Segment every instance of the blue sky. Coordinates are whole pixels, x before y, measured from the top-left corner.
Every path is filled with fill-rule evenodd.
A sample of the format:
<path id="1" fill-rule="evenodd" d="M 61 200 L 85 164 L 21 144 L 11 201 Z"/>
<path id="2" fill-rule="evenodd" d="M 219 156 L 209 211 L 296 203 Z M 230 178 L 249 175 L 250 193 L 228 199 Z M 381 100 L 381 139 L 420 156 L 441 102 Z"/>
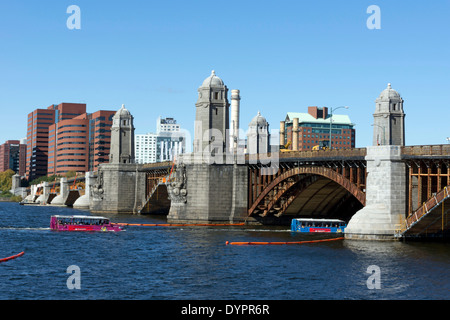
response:
<path id="1" fill-rule="evenodd" d="M 375 100 L 389 82 L 403 97 L 406 116 L 406 145 L 443 144 L 450 135 L 449 115 L 450 99 L 450 0 L 415 1 L 393 0 L 297 1 L 277 0 L 204 1 L 200 0 L 169 1 L 133 0 L 127 1 L 79 0 L 11 1 L 1 0 L 0 5 L 0 107 L 2 114 L 0 142 L 26 137 L 27 114 L 35 109 L 63 102 L 84 102 L 91 113 L 100 109 L 117 110 L 123 103 L 135 117 L 136 133 L 154 132 L 157 116 L 175 117 L 184 128 L 193 132 L 198 87 L 213 69 L 229 88 L 241 90 L 241 126 L 244 130 L 258 111 L 268 119 L 271 129 L 277 129 L 287 112 L 306 112 L 308 106 L 350 106 L 348 110 L 341 109 L 337 113 L 346 113 L 356 125 L 356 147 L 364 147 L 372 143 L 372 115 L 375 109 Z M 81 12 L 81 30 L 69 30 L 66 25 L 68 5 L 79 5 Z M 378 5 L 381 11 L 381 30 L 369 30 L 365 23 L 370 16 L 366 11 L 370 5 Z"/>

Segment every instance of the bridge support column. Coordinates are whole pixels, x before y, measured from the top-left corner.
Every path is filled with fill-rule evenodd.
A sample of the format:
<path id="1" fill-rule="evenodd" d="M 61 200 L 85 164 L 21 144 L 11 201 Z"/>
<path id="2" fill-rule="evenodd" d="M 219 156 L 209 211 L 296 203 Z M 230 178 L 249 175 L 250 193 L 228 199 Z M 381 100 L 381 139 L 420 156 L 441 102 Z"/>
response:
<path id="1" fill-rule="evenodd" d="M 35 203 L 36 199 L 37 187 L 37 185 L 32 185 L 31 188 L 31 202 Z"/>
<path id="2" fill-rule="evenodd" d="M 94 213 L 108 213 L 112 214 L 119 213 L 127 213 L 138 214 L 138 206 L 142 205 L 145 199 L 145 184 L 146 179 L 145 172 L 142 171 L 142 165 L 127 163 L 109 163 L 107 164 L 101 164 L 99 168 L 96 181 L 92 185 L 90 201 L 90 211 Z"/>
<path id="3" fill-rule="evenodd" d="M 247 165 L 231 164 L 179 163 L 175 172 L 176 179 L 168 187 L 169 195 L 171 202 L 171 206 L 169 214 L 167 218 L 168 222 L 189 223 L 229 223 L 244 222 L 247 216 L 247 179 Z"/>
<path id="4" fill-rule="evenodd" d="M 355 214 L 349 222 L 345 232 L 345 238 L 350 239 L 383 240 L 393 240 L 395 231 L 404 220 L 406 211 L 406 195 L 407 191 L 406 180 L 406 164 L 401 161 L 401 150 L 400 146 L 372 146 L 367 148 L 367 153 L 366 157 L 367 165 L 366 202 L 366 206 Z"/>
<path id="5" fill-rule="evenodd" d="M 50 191 L 50 187 L 48 182 L 44 181 L 46 182 L 43 182 L 43 188 L 42 186 L 43 192 L 37 199 L 36 202 L 42 204 L 40 205 L 45 205 L 47 204 L 47 200 L 49 196 Z"/>
<path id="6" fill-rule="evenodd" d="M 84 195 L 80 197 L 74 202 L 73 207 L 79 209 L 89 209 L 90 203 L 90 193 L 91 185 L 93 182 L 93 172 L 90 171 L 85 173 L 85 193 Z"/>
<path id="7" fill-rule="evenodd" d="M 69 194 L 69 186 L 66 177 L 62 177 L 60 180 L 60 194 L 55 197 L 51 202 L 51 205 L 60 206 L 65 206 L 65 203 Z"/>
<path id="8" fill-rule="evenodd" d="M 12 176 L 12 187 L 10 191 L 13 195 L 18 196 L 18 195 L 24 198 L 27 196 L 26 188 L 22 187 L 21 188 L 21 183 L 22 177 L 18 174 L 16 174 Z"/>

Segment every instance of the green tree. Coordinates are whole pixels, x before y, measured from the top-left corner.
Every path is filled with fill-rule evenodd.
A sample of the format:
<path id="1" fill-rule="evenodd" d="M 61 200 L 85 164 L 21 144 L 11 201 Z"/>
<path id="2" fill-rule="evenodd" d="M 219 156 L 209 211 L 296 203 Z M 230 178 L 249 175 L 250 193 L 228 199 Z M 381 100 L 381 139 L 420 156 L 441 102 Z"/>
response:
<path id="1" fill-rule="evenodd" d="M 74 171 L 68 171 L 65 173 L 65 177 L 68 179 L 76 176 L 76 172 Z"/>
<path id="2" fill-rule="evenodd" d="M 54 175 L 50 176 L 42 176 L 31 181 L 29 184 L 32 185 L 38 184 L 42 182 L 51 182 L 55 181 L 58 176 Z"/>
<path id="3" fill-rule="evenodd" d="M 3 192 L 9 192 L 10 189 L 11 191 L 12 185 L 12 177 L 15 173 L 13 170 L 9 169 L 3 172 L 0 172 L 0 190 Z"/>

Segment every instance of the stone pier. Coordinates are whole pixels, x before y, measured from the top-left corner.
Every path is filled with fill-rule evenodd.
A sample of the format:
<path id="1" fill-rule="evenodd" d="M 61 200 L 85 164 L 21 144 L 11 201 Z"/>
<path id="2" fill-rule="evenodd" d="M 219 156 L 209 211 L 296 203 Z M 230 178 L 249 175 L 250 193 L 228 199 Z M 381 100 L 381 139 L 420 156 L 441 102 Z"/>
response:
<path id="1" fill-rule="evenodd" d="M 367 169 L 366 206 L 355 214 L 349 222 L 345 232 L 345 239 L 352 239 L 383 240 L 390 240 L 394 239 L 395 231 L 405 219 L 406 209 L 406 191 L 407 187 L 406 178 L 406 164 L 401 161 L 401 146 L 372 146 L 367 148 L 367 156 L 366 154 Z"/>
<path id="2" fill-rule="evenodd" d="M 90 203 L 90 195 L 91 185 L 92 185 L 94 181 L 93 176 L 93 172 L 90 171 L 85 173 L 85 194 L 81 196 L 77 199 L 73 205 L 74 208 L 81 209 L 89 209 Z"/>
<path id="3" fill-rule="evenodd" d="M 169 196 L 171 201 L 171 206 L 169 214 L 167 218 L 168 222 L 187 223 L 229 223 L 244 222 L 247 216 L 247 204 L 248 186 L 247 175 L 248 170 L 245 164 L 224 164 L 193 163 L 180 161 L 177 165 L 175 181 L 168 185 Z"/>
<path id="4" fill-rule="evenodd" d="M 56 206 L 65 206 L 65 203 L 69 194 L 69 185 L 66 177 L 62 177 L 60 180 L 60 193 L 56 197 L 55 196 L 51 202 L 51 205 Z"/>
<path id="5" fill-rule="evenodd" d="M 97 178 L 91 187 L 90 208 L 90 212 L 102 214 L 107 213 L 111 214 L 122 213 L 129 213 L 136 214 L 138 210 L 138 206 L 142 205 L 145 199 L 145 172 L 142 171 L 142 165 L 130 163 L 110 163 L 108 164 L 101 164 L 98 171 Z"/>

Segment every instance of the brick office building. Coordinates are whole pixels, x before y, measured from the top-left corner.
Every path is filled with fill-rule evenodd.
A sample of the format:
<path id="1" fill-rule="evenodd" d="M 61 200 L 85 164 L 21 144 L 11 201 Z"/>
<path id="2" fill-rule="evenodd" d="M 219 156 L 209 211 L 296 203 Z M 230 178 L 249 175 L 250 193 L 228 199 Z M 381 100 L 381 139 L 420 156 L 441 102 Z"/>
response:
<path id="1" fill-rule="evenodd" d="M 7 140 L 4 144 L 0 145 L 0 172 L 3 172 L 9 169 L 13 170 L 17 174 L 21 175 L 21 176 L 25 175 L 26 155 L 26 144 L 22 143 L 18 140 Z"/>
<path id="2" fill-rule="evenodd" d="M 321 141 L 329 145 L 330 143 L 330 119 L 331 121 L 331 149 L 349 149 L 355 147 L 355 133 L 354 125 L 347 115 L 336 114 L 330 115 L 327 107 L 318 108 L 317 106 L 308 107 L 308 113 L 288 112 L 285 120 L 280 122 L 280 145 L 289 145 L 288 149 L 302 151 L 307 150 L 311 150 L 316 146 L 320 145 Z"/>
<path id="3" fill-rule="evenodd" d="M 31 181 L 36 178 L 47 174 L 48 139 L 48 127 L 55 123 L 55 104 L 45 109 L 37 109 L 28 114 L 27 136 L 26 171 L 26 178 Z"/>
<path id="4" fill-rule="evenodd" d="M 110 142 L 110 133 L 111 121 L 114 111 L 102 110 L 90 114 L 86 113 L 86 104 L 70 103 L 62 103 L 58 105 L 53 105 L 45 109 L 38 109 L 29 114 L 28 125 L 27 144 L 31 150 L 27 155 L 27 178 L 31 180 L 42 175 L 62 175 L 68 171 L 84 172 L 96 170 L 99 164 L 108 161 Z"/>
<path id="5" fill-rule="evenodd" d="M 88 171 L 89 142 L 88 138 L 89 122 L 85 112 L 81 115 L 75 116 L 74 118 L 62 120 L 57 123 L 50 126 L 49 129 L 48 154 L 48 164 L 47 175 L 60 175 L 68 171 L 84 172 Z"/>
<path id="6" fill-rule="evenodd" d="M 97 171 L 98 167 L 101 163 L 108 163 L 109 161 L 110 146 L 111 140 L 111 133 L 112 119 L 116 112 L 117 111 L 105 110 L 100 110 L 89 115 L 89 171 Z"/>

